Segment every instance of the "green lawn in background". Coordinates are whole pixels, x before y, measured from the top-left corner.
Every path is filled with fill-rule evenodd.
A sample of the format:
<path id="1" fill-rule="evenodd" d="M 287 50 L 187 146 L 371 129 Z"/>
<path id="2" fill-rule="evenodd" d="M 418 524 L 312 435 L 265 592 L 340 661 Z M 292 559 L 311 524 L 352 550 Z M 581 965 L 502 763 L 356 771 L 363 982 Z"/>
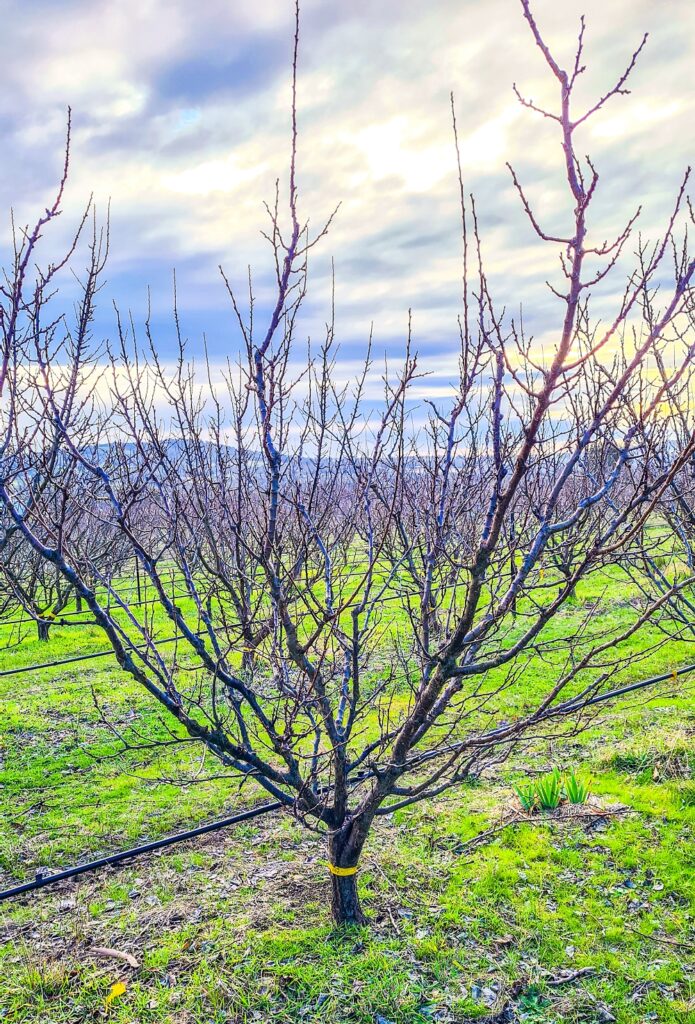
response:
<path id="1" fill-rule="evenodd" d="M 323 843 L 285 815 L 266 818 L 35 894 L 34 898 L 0 904 L 0 1022 L 71 1022 L 107 1019 L 116 1022 L 349 1022 L 578 1021 L 695 1021 L 695 701 L 686 676 L 677 697 L 639 695 L 628 704 L 608 706 L 587 732 L 563 742 L 539 740 L 489 777 L 439 800 L 388 816 L 374 829 L 360 880 L 372 928 L 338 934 L 331 928 Z M 113 756 L 118 748 L 100 716 L 150 735 L 164 735 L 154 703 L 108 658 L 0 679 L 0 886 L 30 878 L 38 867 L 58 868 L 202 822 L 259 800 L 260 792 L 226 777 L 192 745 Z M 513 783 L 555 767 L 571 767 L 590 784 L 595 801 L 621 812 L 602 820 L 517 825 L 500 831 L 481 844 L 465 845 L 516 806 Z M 0 652 L 0 670 L 100 650 L 107 645 L 96 626 L 55 627 L 47 644 L 28 636 L 19 647 Z M 587 582 L 547 633 L 562 636 L 608 586 L 604 627 L 631 613 L 629 587 L 610 577 Z M 531 663 L 501 710 L 509 713 L 545 691 L 561 653 Z M 695 661 L 689 644 L 671 643 L 631 670 L 635 678 Z M 104 947 L 131 954 L 138 967 L 116 957 L 92 952 Z M 195 662 L 180 649 L 180 671 L 192 671 Z M 170 625 L 157 619 L 161 636 L 171 635 Z"/>

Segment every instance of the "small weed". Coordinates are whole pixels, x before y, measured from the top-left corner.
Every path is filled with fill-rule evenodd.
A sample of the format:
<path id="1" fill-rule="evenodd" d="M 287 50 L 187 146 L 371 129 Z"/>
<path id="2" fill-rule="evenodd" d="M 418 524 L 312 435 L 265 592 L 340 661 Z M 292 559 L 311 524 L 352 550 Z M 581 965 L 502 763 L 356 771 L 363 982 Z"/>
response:
<path id="1" fill-rule="evenodd" d="M 572 804 L 582 804 L 587 801 L 589 794 L 589 788 L 587 784 L 579 781 L 572 770 L 564 779 L 564 787 L 567 800 Z"/>
<path id="2" fill-rule="evenodd" d="M 539 807 L 544 810 L 553 810 L 557 808 L 561 802 L 563 795 L 562 778 L 556 769 L 552 774 L 538 780 L 536 784 L 536 791 Z"/>
<path id="3" fill-rule="evenodd" d="M 523 810 L 528 813 L 533 813 L 536 809 L 547 810 L 556 810 L 564 801 L 576 805 L 585 803 L 589 795 L 589 786 L 577 778 L 573 770 L 564 775 L 557 769 L 554 769 L 552 773 L 526 784 L 514 786 L 515 793 Z"/>
<path id="4" fill-rule="evenodd" d="M 543 996 L 535 985 L 531 985 L 521 996 L 518 1003 L 518 1007 L 525 1015 L 534 1016 L 541 1013 L 549 1004 L 548 999 Z"/>
<path id="5" fill-rule="evenodd" d="M 536 786 L 532 783 L 522 786 L 515 786 L 514 789 L 523 810 L 529 813 L 533 811 L 536 805 L 537 800 L 536 791 Z"/>

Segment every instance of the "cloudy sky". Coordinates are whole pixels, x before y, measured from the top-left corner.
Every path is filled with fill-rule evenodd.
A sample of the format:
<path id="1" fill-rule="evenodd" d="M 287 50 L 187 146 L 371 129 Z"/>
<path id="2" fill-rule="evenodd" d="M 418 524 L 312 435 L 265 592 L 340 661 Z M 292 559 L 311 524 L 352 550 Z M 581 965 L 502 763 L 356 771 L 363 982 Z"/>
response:
<path id="1" fill-rule="evenodd" d="M 317 225 L 341 202 L 336 222 L 314 259 L 305 330 L 316 334 L 329 313 L 329 262 L 335 260 L 338 332 L 346 368 L 362 351 L 372 321 L 377 347 L 396 354 L 402 347 L 409 306 L 413 309 L 415 342 L 434 378 L 444 379 L 455 360 L 460 288 L 460 233 L 449 93 L 455 94 L 466 186 L 477 195 L 488 270 L 498 302 L 515 311 L 523 303 L 527 324 L 540 337 L 551 338 L 560 313 L 541 283 L 556 272 L 557 254 L 534 237 L 511 189 L 505 161 L 512 160 L 550 231 L 561 229 L 570 214 L 555 126 L 520 108 L 511 83 L 538 102 L 556 103 L 555 85 L 532 41 L 517 0 L 303 0 L 299 84 L 299 182 L 302 213 Z M 270 252 L 259 234 L 276 177 L 286 180 L 293 9 L 288 0 L 0 0 L 0 125 L 3 154 L 0 205 L 23 221 L 44 207 L 59 172 L 67 106 L 74 110 L 73 170 L 60 231 L 67 231 L 91 192 L 101 214 L 111 199 L 112 256 L 96 332 L 105 335 L 113 330 L 112 300 L 142 319 L 150 285 L 160 352 L 171 353 L 171 273 L 176 266 L 184 329 L 195 352 L 205 331 L 214 360 L 234 354 L 239 344 L 217 265 L 241 286 L 251 262 L 263 297 Z M 557 55 L 570 64 L 580 12 L 587 14 L 587 71 L 577 98 L 589 103 L 610 85 L 646 30 L 651 37 L 632 81 L 632 96 L 617 98 L 583 133 L 580 146 L 595 159 L 602 176 L 593 222 L 600 241 L 643 202 L 642 231 L 655 238 L 693 150 L 695 38 L 695 4 L 689 0 L 536 0 L 534 10 Z M 9 216 L 5 213 L 0 238 L 7 243 Z"/>

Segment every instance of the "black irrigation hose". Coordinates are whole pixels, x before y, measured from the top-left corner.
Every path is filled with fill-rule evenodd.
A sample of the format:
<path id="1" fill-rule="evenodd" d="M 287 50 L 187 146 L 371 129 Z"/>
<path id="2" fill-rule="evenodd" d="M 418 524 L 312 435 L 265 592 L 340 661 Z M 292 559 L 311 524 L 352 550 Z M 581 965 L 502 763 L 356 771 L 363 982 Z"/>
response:
<path id="1" fill-rule="evenodd" d="M 77 655 L 47 663 L 43 663 L 0 671 L 0 678 L 61 666 L 67 664 L 115 655 L 113 648 L 84 655 Z M 160 640 L 152 640 L 150 644 L 128 647 L 126 651 L 146 651 L 152 646 L 159 646 L 187 638 L 182 634 L 178 635 Z M 198 636 L 206 635 L 201 632 L 194 635 Z"/>
<path id="2" fill-rule="evenodd" d="M 0 671 L 0 678 L 32 671 L 59 666 L 65 664 L 107 656 L 114 653 L 112 648 L 111 650 L 85 655 L 72 657 L 58 661 L 21 668 Z M 383 596 L 378 600 L 381 605 L 414 597 L 421 597 L 421 591 L 404 591 L 387 596 Z M 152 641 L 152 645 L 156 646 L 180 639 L 187 639 L 183 633 L 178 636 L 159 641 Z M 457 589 L 459 583 L 445 585 L 441 590 L 446 592 Z M 344 610 L 358 606 L 360 602 L 354 602 L 344 606 Z M 148 645 L 141 645 L 127 650 L 146 650 Z M 205 636 L 206 632 L 202 631 L 195 634 L 197 636 Z"/>
<path id="3" fill-rule="evenodd" d="M 181 841 L 198 837 L 279 809 L 283 806 L 282 801 L 275 801 L 199 827 L 159 839 L 146 844 L 113 854 L 85 864 L 78 865 L 52 875 L 43 876 L 39 875 L 32 881 L 0 892 L 0 901 L 33 891 L 92 870 L 170 846 Z"/>
<path id="4" fill-rule="evenodd" d="M 63 620 L 80 615 L 85 615 L 84 611 L 75 611 L 59 613 L 54 619 L 47 619 L 38 614 L 36 618 L 30 616 L 8 620 L 0 620 L 0 627 L 19 625 L 30 625 L 40 621 L 45 621 L 51 626 L 71 625 Z M 161 599 L 158 595 L 150 599 L 134 602 L 126 602 L 126 608 L 129 609 L 146 605 L 160 603 Z M 354 576 L 363 575 L 363 571 L 358 568 L 353 571 L 342 574 L 339 578 L 340 582 Z M 170 596 L 182 598 L 193 598 L 189 590 L 181 590 Z M 116 596 L 122 597 L 126 594 L 137 592 L 138 587 L 132 587 L 126 590 L 116 592 Z M 107 604 L 107 610 L 121 610 L 118 604 Z M 153 587 L 148 577 L 146 577 L 142 589 Z M 369 563 L 362 563 L 366 566 Z"/>
<path id="5" fill-rule="evenodd" d="M 36 617 L 28 616 L 6 620 L 0 619 L 0 627 L 19 626 L 29 626 L 38 622 L 44 622 L 53 627 L 67 626 L 73 624 L 63 620 L 87 614 L 84 610 L 80 611 L 76 610 L 58 613 L 51 619 L 37 613 Z M 140 600 L 136 602 L 125 602 L 126 607 L 122 609 L 118 603 L 106 603 L 106 611 L 127 610 L 148 605 L 162 603 L 159 595 L 145 600 Z M 193 599 L 189 590 L 181 590 L 166 596 L 176 598 Z M 363 574 L 361 570 L 356 570 L 341 575 L 340 581 Z M 117 597 L 121 597 L 134 592 L 139 588 L 133 587 L 126 590 L 115 592 Z M 78 625 L 87 624 L 95 624 L 97 620 L 92 620 L 88 623 L 78 623 Z M 148 582 L 148 589 L 152 589 L 152 584 Z"/>
<path id="6" fill-rule="evenodd" d="M 46 623 L 52 627 L 64 626 L 73 624 L 64 620 L 87 614 L 89 612 L 75 611 L 59 613 L 51 619 L 37 613 L 37 617 L 26 616 L 9 620 L 0 620 L 0 627 L 19 625 L 29 626 L 38 622 Z M 108 611 L 121 610 L 126 610 L 147 605 L 160 603 L 161 599 L 158 596 L 150 599 L 126 604 L 126 608 L 121 609 L 119 604 L 106 605 Z M 186 590 L 169 596 L 186 598 L 190 596 Z M 97 619 L 93 619 L 86 623 L 75 623 L 79 625 L 87 624 L 91 625 L 96 624 Z"/>
<path id="7" fill-rule="evenodd" d="M 67 664 L 99 658 L 114 654 L 113 648 L 107 650 L 84 655 L 78 655 L 48 663 L 43 663 L 19 668 L 0 671 L 0 678 L 59 666 Z M 405 598 L 421 596 L 419 591 L 404 591 L 404 592 L 380 598 L 380 604 L 388 603 L 396 600 L 401 601 Z M 153 640 L 149 646 L 157 646 L 165 644 L 181 639 L 187 639 L 183 633 L 179 635 L 162 640 Z M 137 647 L 129 648 L 127 650 L 147 650 L 149 645 L 141 645 Z M 456 588 L 459 584 L 451 584 L 441 589 L 449 591 Z M 346 609 L 357 607 L 360 602 L 355 602 L 345 606 Z M 202 631 L 195 634 L 197 636 L 205 636 L 206 632 Z"/>

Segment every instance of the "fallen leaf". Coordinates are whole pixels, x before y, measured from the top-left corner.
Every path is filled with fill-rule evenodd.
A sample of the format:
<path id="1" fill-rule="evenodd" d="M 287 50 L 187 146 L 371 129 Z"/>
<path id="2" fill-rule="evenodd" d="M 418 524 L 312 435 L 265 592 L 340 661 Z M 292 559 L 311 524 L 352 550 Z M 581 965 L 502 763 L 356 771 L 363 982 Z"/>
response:
<path id="1" fill-rule="evenodd" d="M 127 987 L 125 983 L 121 981 L 112 984 L 110 991 L 105 1000 L 106 1006 L 108 1006 L 118 997 L 125 993 Z"/>

